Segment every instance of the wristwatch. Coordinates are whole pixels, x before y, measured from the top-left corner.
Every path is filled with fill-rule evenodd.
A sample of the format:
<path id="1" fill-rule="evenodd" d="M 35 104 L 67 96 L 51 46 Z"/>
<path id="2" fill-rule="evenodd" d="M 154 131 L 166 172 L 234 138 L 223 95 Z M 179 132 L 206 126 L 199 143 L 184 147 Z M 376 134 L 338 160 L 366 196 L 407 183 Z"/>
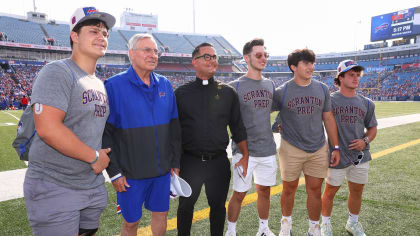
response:
<path id="1" fill-rule="evenodd" d="M 366 135 L 363 139 L 363 140 L 367 146 L 370 142 L 368 135 L 367 137 Z"/>
<path id="2" fill-rule="evenodd" d="M 340 149 L 338 145 L 336 145 L 333 147 L 333 151 L 340 151 Z"/>
<path id="3" fill-rule="evenodd" d="M 95 159 L 91 162 L 88 163 L 90 164 L 94 164 L 98 161 L 99 157 L 99 152 L 97 151 L 95 151 L 96 155 Z"/>

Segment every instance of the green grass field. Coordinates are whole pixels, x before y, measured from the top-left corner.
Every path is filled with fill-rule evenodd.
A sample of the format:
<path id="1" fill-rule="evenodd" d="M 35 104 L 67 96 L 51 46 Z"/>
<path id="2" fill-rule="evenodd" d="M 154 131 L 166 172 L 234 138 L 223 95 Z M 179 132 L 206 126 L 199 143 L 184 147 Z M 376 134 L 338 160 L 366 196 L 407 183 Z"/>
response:
<path id="1" fill-rule="evenodd" d="M 419 157 L 420 143 L 379 158 L 372 161 L 368 184 L 365 188 L 363 204 L 360 219 L 367 235 L 420 235 L 420 171 L 420 162 Z M 0 235 L 32 235 L 26 217 L 24 198 L 0 202 Z M 371 145 L 373 154 L 420 138 L 420 122 L 378 130 L 378 135 Z M 18 158 L 15 152 L 10 146 L 16 131 L 16 126 L 1 126 L 2 123 L 17 123 L 16 119 L 0 111 L 0 171 L 22 168 L 25 166 Z M 111 185 L 107 184 L 109 195 L 109 204 L 102 216 L 100 229 L 97 235 L 119 235 L 121 220 L 115 213 L 115 205 L 116 195 Z M 376 118 L 381 118 L 409 114 L 420 113 L 420 103 L 404 102 L 376 102 Z M 344 228 L 347 217 L 347 195 L 346 186 L 343 186 L 335 198 L 332 223 L 335 235 L 347 235 Z M 306 208 L 306 198 L 304 186 L 300 186 L 296 195 L 295 206 L 293 216 L 293 227 L 294 235 L 305 235 L 308 227 Z M 238 235 L 255 235 L 258 228 L 256 206 L 255 202 L 243 207 L 237 226 Z M 270 227 L 276 235 L 279 231 L 281 214 L 280 209 L 280 193 L 271 197 Z M 191 236 L 210 235 L 208 218 L 193 224 Z M 196 211 L 209 207 L 203 190 L 196 205 Z M 172 200 L 168 219 L 176 217 L 177 200 Z M 144 216 L 139 227 L 148 226 L 151 214 L 144 210 Z M 167 235 L 176 235 L 176 230 L 167 231 Z M 278 184 L 282 183 L 278 173 Z M 11 113 L 18 117 L 20 112 Z M 254 187 L 249 193 L 255 192 Z"/>

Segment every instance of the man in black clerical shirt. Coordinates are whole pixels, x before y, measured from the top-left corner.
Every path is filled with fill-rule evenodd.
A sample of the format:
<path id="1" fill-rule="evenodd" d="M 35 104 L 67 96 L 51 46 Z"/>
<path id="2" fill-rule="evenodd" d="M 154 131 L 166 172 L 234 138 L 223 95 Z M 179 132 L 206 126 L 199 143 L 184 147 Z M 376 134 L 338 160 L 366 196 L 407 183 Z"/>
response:
<path id="1" fill-rule="evenodd" d="M 227 157 L 226 149 L 230 140 L 227 131 L 228 125 L 232 134 L 232 138 L 239 146 L 243 157 L 237 165 L 245 177 L 248 164 L 248 154 L 246 130 L 242 121 L 239 102 L 236 91 L 231 87 L 213 79 L 218 66 L 217 55 L 213 45 L 206 43 L 202 43 L 195 48 L 192 54 L 192 64 L 196 72 L 196 80 L 179 87 L 175 92 L 178 108 L 179 118 L 182 131 L 182 146 L 183 152 L 180 163 L 180 176 L 188 182 L 192 189 L 192 195 L 188 198 L 180 197 L 177 215 L 178 236 L 189 236 L 193 217 L 194 205 L 198 198 L 204 183 L 206 193 L 210 207 L 210 231 L 212 236 L 223 236 L 226 213 L 225 204 L 229 187 L 231 174 L 230 169 L 230 163 Z"/>

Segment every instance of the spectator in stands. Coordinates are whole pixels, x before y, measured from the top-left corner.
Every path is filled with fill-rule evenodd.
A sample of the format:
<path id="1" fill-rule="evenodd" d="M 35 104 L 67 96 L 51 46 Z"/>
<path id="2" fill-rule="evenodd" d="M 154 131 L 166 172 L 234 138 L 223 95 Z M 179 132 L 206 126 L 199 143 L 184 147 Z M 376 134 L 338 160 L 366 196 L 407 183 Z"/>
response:
<path id="1" fill-rule="evenodd" d="M 322 216 L 321 235 L 326 236 L 332 236 L 332 228 L 330 222 L 334 197 L 346 178 L 347 179 L 349 191 L 348 201 L 349 215 L 345 229 L 353 235 L 365 235 L 361 224 L 358 220 L 362 202 L 362 195 L 364 186 L 368 180 L 369 161 L 371 160 L 370 148 L 369 143 L 376 137 L 377 129 L 377 123 L 374 110 L 375 106 L 373 102 L 367 98 L 357 94 L 356 91 L 364 68 L 351 60 L 344 60 L 339 65 L 337 69 L 337 75 L 334 80 L 336 85 L 340 87 L 338 91 L 331 94 L 331 99 L 333 111 L 338 128 L 340 152 L 340 161 L 338 165 L 328 169 L 328 175 L 324 193 L 322 199 Z M 330 144 L 330 150 L 334 149 Z"/>
<path id="2" fill-rule="evenodd" d="M 281 176 L 283 183 L 283 189 L 281 197 L 281 206 L 282 214 L 280 235 L 290 235 L 292 228 L 292 213 L 294 205 L 294 200 L 301 172 L 304 172 L 307 197 L 307 207 L 309 218 L 309 225 L 308 236 L 320 234 L 319 220 L 321 212 L 321 187 L 328 170 L 328 147 L 324 133 L 324 124 L 331 144 L 334 148 L 331 158 L 330 166 L 336 166 L 340 159 L 338 143 L 337 127 L 332 112 L 330 97 L 327 85 L 311 78 L 314 71 L 315 54 L 310 49 L 298 49 L 289 54 L 287 59 L 290 70 L 294 73 L 294 78 L 288 81 L 275 91 L 274 97 L 275 109 L 280 110 L 279 115 L 281 127 L 281 142 L 279 153 Z"/>
<path id="3" fill-rule="evenodd" d="M 121 210 L 123 221 L 121 232 L 121 236 L 136 235 L 139 222 L 142 216 L 142 205 L 152 212 L 151 226 L 153 235 L 165 235 L 170 195 L 170 176 L 174 174 L 179 175 L 179 163 L 181 143 L 180 130 L 176 103 L 171 84 L 165 77 L 153 72 L 157 65 L 159 52 L 155 41 L 150 34 L 135 34 L 128 42 L 131 65 L 128 70 L 106 80 L 105 86 L 108 94 L 110 106 L 110 115 L 106 124 L 103 140 L 104 147 L 110 146 L 113 150 L 110 156 L 111 162 L 107 170 L 117 194 L 117 203 Z"/>
<path id="4" fill-rule="evenodd" d="M 268 226 L 269 211 L 270 205 L 270 186 L 274 186 L 276 183 L 277 163 L 276 158 L 276 146 L 271 128 L 270 114 L 272 109 L 273 100 L 273 94 L 275 89 L 274 82 L 261 76 L 266 65 L 268 57 L 263 39 L 253 39 L 245 44 L 243 48 L 244 59 L 248 65 L 248 70 L 247 74 L 228 84 L 237 90 L 239 100 L 241 113 L 246 130 L 248 139 L 249 165 L 247 156 L 243 156 L 238 147 L 233 141 L 232 145 L 233 193 L 229 202 L 228 211 L 228 225 L 227 236 L 236 236 L 236 223 L 238 219 L 241 208 L 242 201 L 251 187 L 252 175 L 254 176 L 254 181 L 258 196 L 257 206 L 259 217 L 259 228 L 257 236 L 275 236 Z M 240 166 L 246 171 L 247 175 L 243 175 Z"/>
<path id="5" fill-rule="evenodd" d="M 24 95 L 21 99 L 20 101 L 21 107 L 24 111 L 28 105 L 29 101 L 27 97 Z"/>
<path id="6" fill-rule="evenodd" d="M 101 149 L 101 139 L 106 120 L 109 114 L 108 101 L 104 85 L 95 75 L 96 64 L 99 58 L 105 55 L 108 44 L 108 33 L 115 23 L 115 18 L 109 14 L 102 12 L 98 12 L 94 7 L 78 8 L 70 19 L 70 42 L 72 46 L 72 53 L 71 58 L 53 62 L 43 67 L 34 83 L 32 96 L 35 125 L 37 132 L 33 140 L 29 153 L 29 163 L 24 182 L 24 194 L 28 218 L 34 235 L 66 235 L 70 236 L 79 235 L 94 235 L 99 226 L 100 215 L 107 205 L 107 191 L 104 185 L 104 177 L 101 172 L 108 166 L 110 149 Z"/>
<path id="7" fill-rule="evenodd" d="M 248 151 L 246 137 L 246 130 L 243 124 L 240 112 L 240 106 L 236 92 L 232 87 L 215 80 L 214 75 L 218 66 L 218 57 L 212 43 L 202 43 L 196 47 L 192 53 L 192 63 L 196 72 L 196 80 L 181 86 L 175 91 L 178 107 L 182 133 L 182 151 L 180 176 L 188 182 L 192 189 L 190 198 L 180 197 L 177 215 L 178 236 L 189 236 L 193 217 L 194 206 L 200 194 L 203 184 L 205 185 L 206 193 L 210 207 L 210 232 L 212 236 L 219 236 L 223 235 L 226 213 L 225 203 L 231 178 L 230 163 L 227 157 L 226 149 L 229 142 L 227 125 L 232 133 L 232 138 L 237 144 L 244 157 L 243 166 L 248 157 Z M 246 177 L 246 167 L 242 174 Z"/>

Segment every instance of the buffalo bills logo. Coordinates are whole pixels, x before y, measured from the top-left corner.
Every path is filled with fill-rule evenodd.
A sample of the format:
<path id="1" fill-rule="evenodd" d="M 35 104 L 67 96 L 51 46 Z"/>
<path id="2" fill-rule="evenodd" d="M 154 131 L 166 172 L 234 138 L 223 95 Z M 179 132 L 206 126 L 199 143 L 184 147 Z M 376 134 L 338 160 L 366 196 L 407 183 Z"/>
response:
<path id="1" fill-rule="evenodd" d="M 388 23 L 384 23 L 380 25 L 375 28 L 375 33 L 377 33 L 379 31 L 384 31 L 388 28 L 389 24 Z"/>

